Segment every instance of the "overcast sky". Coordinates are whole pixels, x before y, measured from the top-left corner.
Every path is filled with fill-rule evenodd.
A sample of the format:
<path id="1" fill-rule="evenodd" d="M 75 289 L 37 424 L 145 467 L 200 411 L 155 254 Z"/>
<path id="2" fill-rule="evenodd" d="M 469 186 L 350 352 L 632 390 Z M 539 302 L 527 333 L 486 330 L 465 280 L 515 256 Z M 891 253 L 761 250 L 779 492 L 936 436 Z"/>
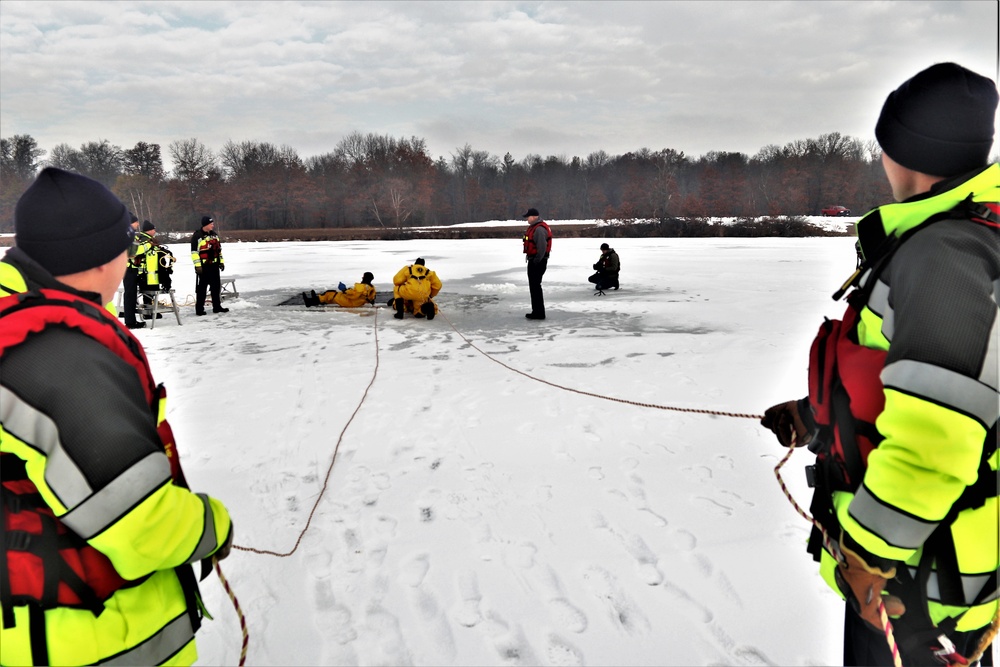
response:
<path id="1" fill-rule="evenodd" d="M 217 152 L 227 140 L 252 140 L 292 146 L 303 159 L 331 151 L 351 131 L 424 138 L 432 157 L 449 156 L 465 144 L 494 154 L 584 156 L 599 149 L 615 155 L 642 148 L 674 148 L 694 158 L 713 150 L 755 154 L 762 147 L 836 132 L 868 140 L 885 95 L 908 77 L 935 62 L 951 60 L 996 79 L 998 43 L 997 1 L 873 1 L 473 2 L 62 2 L 0 0 L 0 136 L 31 134 L 43 149 L 105 139 L 126 149 L 141 141 L 161 144 L 165 161 L 171 141 L 195 137 Z"/>

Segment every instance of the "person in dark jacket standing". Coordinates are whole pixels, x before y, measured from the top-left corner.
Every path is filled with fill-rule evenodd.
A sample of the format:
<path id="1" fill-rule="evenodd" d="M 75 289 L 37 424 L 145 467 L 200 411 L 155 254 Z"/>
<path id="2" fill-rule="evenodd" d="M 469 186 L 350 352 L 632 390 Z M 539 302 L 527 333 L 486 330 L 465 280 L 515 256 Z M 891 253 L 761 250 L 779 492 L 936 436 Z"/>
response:
<path id="1" fill-rule="evenodd" d="M 863 262 L 835 296 L 853 288 L 842 320 L 825 320 L 811 347 L 808 397 L 769 407 L 762 420 L 784 446 L 805 445 L 818 455 L 811 476 L 814 492 L 810 513 L 824 530 L 814 529 L 808 546 L 828 584 L 845 598 L 844 665 L 894 665 L 894 648 L 904 665 L 967 665 L 990 653 L 991 624 L 997 622 L 1000 561 L 997 431 L 1000 402 L 998 374 L 1000 310 L 1000 165 L 989 163 L 999 95 L 994 81 L 953 63 L 939 63 L 918 73 L 887 96 L 874 130 L 895 202 L 871 210 L 856 223 Z M 891 620 L 896 646 L 889 647 L 887 615 Z"/>
<path id="2" fill-rule="evenodd" d="M 526 257 L 528 282 L 531 301 L 531 311 L 524 316 L 529 320 L 545 320 L 545 308 L 541 282 L 547 267 L 547 262 L 550 255 L 552 242 L 552 235 L 550 227 L 540 217 L 538 210 L 530 207 L 523 217 L 527 219 L 529 225 L 523 237 L 523 251 Z"/>
<path id="3" fill-rule="evenodd" d="M 597 272 L 587 279 L 595 284 L 595 288 L 600 292 L 606 289 L 619 289 L 619 283 L 620 261 L 616 251 L 604 242 L 600 247 L 602 253 L 600 259 L 592 266 Z"/>
<path id="4" fill-rule="evenodd" d="M 193 234 L 191 241 L 191 255 L 196 273 L 196 315 L 202 316 L 206 315 L 205 304 L 208 289 L 210 288 L 213 308 L 213 313 L 226 313 L 230 310 L 221 306 L 221 272 L 225 270 L 224 260 L 221 249 L 221 243 L 217 234 L 214 230 L 214 219 L 209 216 L 203 216 L 200 229 Z"/>
<path id="5" fill-rule="evenodd" d="M 138 252 L 144 237 L 139 229 L 139 219 L 133 214 L 129 214 L 131 221 L 130 225 L 134 235 L 128 253 L 129 260 L 122 281 L 123 292 L 122 307 L 122 316 L 126 325 L 130 329 L 140 329 L 145 327 L 145 323 L 138 321 L 136 317 L 140 272 L 140 264 L 142 257 Z"/>

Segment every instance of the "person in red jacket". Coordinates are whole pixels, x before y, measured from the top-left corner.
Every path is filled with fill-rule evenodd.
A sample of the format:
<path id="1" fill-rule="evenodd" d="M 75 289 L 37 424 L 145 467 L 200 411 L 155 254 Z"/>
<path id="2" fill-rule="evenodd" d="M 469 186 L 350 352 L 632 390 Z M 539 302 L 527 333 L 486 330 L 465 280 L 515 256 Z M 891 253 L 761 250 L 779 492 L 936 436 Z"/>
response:
<path id="1" fill-rule="evenodd" d="M 541 218 L 537 209 L 529 208 L 523 217 L 527 219 L 529 225 L 524 235 L 523 242 L 523 251 L 526 258 L 528 279 L 531 302 L 531 311 L 524 316 L 528 319 L 533 320 L 545 320 L 544 298 L 541 284 L 543 276 L 546 270 L 552 244 L 552 235 L 550 227 Z"/>

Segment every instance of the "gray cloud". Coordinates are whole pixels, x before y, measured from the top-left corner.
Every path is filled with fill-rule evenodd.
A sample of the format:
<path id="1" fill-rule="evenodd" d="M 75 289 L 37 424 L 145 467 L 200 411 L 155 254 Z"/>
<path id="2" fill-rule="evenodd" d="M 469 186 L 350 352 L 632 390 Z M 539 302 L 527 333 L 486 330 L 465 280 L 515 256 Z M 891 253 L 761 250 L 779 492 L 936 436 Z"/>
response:
<path id="1" fill-rule="evenodd" d="M 641 148 L 674 148 L 695 156 L 717 149 L 746 152 L 835 131 L 867 140 L 886 93 L 933 61 L 954 60 L 993 78 L 997 70 L 997 6 L 995 2 L 821 2 L 267 2 L 57 2 L 6 0 L 0 6 L 0 135 L 32 134 L 43 148 L 103 139 L 127 148 L 142 140 L 162 144 L 194 136 L 217 151 L 227 140 L 256 140 L 291 145 L 303 158 L 332 150 L 339 139 L 354 130 L 426 138 L 432 155 L 446 155 L 465 144 L 500 155 L 581 155 L 601 149 L 613 154 Z"/>

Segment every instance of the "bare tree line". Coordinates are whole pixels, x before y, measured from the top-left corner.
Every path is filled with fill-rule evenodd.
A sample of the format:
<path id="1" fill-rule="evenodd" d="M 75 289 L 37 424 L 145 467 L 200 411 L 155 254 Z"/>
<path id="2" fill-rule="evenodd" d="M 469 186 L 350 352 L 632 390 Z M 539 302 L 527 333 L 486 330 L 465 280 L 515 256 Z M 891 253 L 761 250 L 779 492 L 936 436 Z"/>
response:
<path id="1" fill-rule="evenodd" d="M 403 227 L 518 218 L 529 205 L 539 209 L 547 219 L 639 219 L 816 215 L 822 207 L 838 204 L 860 212 L 892 200 L 882 170 L 878 145 L 835 133 L 763 148 L 752 156 L 736 152 L 711 152 L 695 159 L 673 149 L 641 149 L 617 156 L 599 150 L 582 158 L 531 154 L 517 161 L 508 152 L 501 157 L 465 144 L 446 157 L 432 158 L 423 139 L 354 132 L 341 139 L 331 152 L 303 159 L 290 146 L 250 140 L 227 143 L 216 152 L 195 138 L 172 141 L 166 149 L 174 168 L 165 172 L 159 144 L 140 142 L 127 150 L 101 139 L 73 148 L 64 142 L 45 152 L 29 134 L 0 139 L 0 231 L 12 231 L 14 204 L 40 168 L 53 165 L 90 176 L 110 187 L 142 219 L 153 220 L 160 230 L 192 230 L 204 214 L 212 214 L 224 229 L 254 230 L 341 227 Z"/>

